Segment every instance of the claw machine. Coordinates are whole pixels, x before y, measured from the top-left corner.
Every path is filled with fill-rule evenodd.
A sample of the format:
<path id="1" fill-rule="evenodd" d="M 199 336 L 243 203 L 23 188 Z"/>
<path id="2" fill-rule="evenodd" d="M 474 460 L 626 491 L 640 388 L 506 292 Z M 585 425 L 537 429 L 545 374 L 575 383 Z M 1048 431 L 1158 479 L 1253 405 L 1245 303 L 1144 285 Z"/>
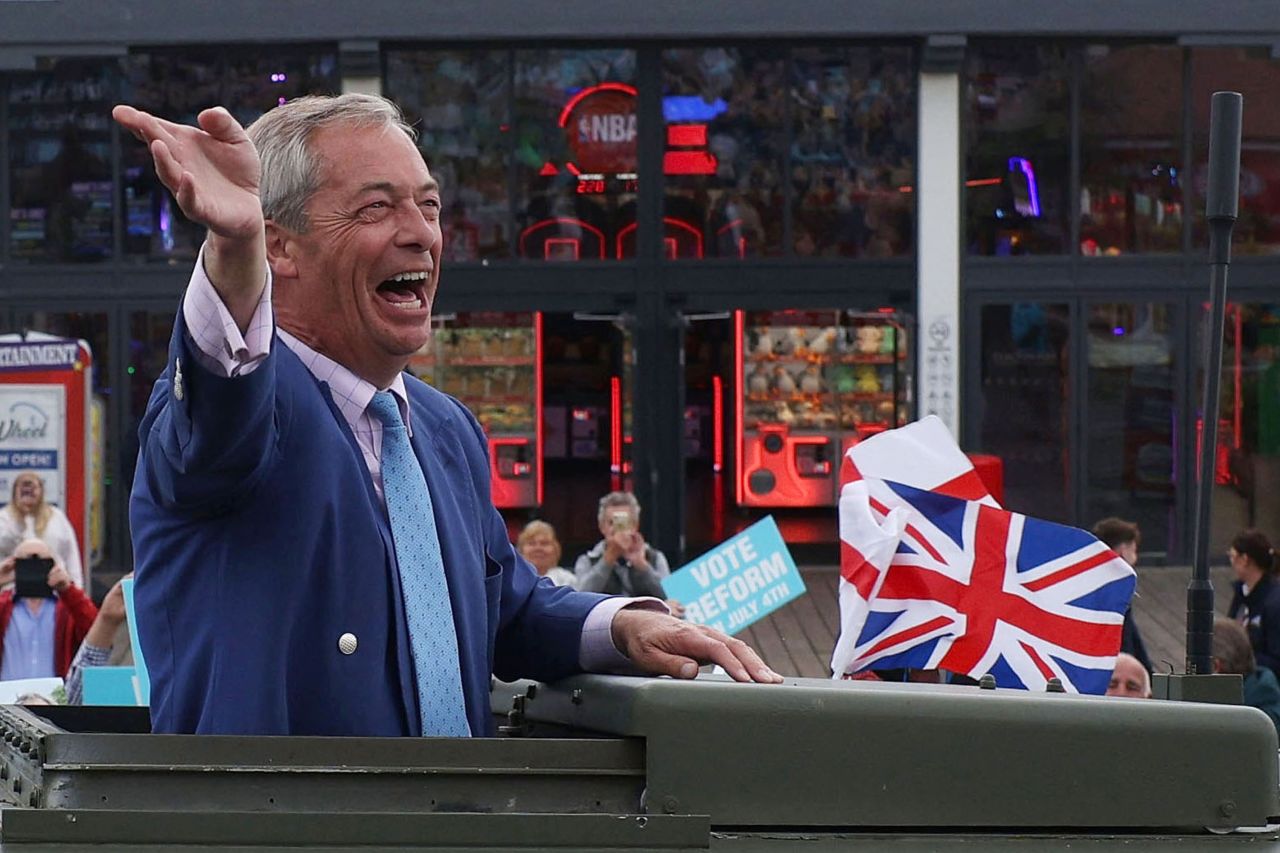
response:
<path id="1" fill-rule="evenodd" d="M 530 508 L 541 505 L 543 498 L 542 312 L 462 312 L 437 318 L 431 342 L 410 361 L 409 371 L 441 391 L 457 398 L 472 412 L 485 430 L 489 448 L 491 488 L 494 505 L 501 509 Z"/>
<path id="2" fill-rule="evenodd" d="M 840 460 L 847 449 L 870 435 L 909 422 L 913 411 L 908 318 L 896 311 L 786 310 L 735 312 L 735 498 L 741 507 L 813 507 L 834 505 L 838 496 Z"/>

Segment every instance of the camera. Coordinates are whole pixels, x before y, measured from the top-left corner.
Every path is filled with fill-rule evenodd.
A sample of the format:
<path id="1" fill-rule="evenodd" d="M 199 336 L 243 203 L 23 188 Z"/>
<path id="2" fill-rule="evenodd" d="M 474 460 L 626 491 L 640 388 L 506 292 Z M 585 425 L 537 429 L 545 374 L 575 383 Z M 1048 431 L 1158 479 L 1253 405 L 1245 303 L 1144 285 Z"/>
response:
<path id="1" fill-rule="evenodd" d="M 635 526 L 630 513 L 626 511 L 613 511 L 610 516 L 610 523 L 612 532 L 616 533 L 623 532 L 630 532 L 635 530 Z"/>
<path id="2" fill-rule="evenodd" d="M 48 583 L 48 575 L 54 565 L 54 560 L 50 558 L 32 556 L 15 559 L 15 598 L 53 598 L 54 594 Z"/>

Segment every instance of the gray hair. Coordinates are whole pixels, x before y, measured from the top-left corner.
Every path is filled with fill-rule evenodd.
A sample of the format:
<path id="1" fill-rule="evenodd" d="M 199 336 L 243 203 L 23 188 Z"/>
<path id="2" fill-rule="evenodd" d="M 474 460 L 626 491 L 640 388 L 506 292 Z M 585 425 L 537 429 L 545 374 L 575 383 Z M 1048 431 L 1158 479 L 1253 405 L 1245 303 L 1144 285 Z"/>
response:
<path id="1" fill-rule="evenodd" d="M 260 195 L 264 217 L 296 232 L 305 232 L 308 226 L 305 205 L 320 186 L 319 164 L 310 148 L 310 141 L 316 130 L 339 125 L 396 128 L 416 142 L 416 134 L 394 102 L 378 96 L 352 93 L 335 96 L 306 95 L 269 110 L 248 128 L 247 132 L 258 152 L 262 168 Z"/>
<path id="2" fill-rule="evenodd" d="M 1214 618 L 1211 651 L 1212 657 L 1218 660 L 1222 672 L 1228 674 L 1238 674 L 1244 676 L 1251 674 L 1257 667 L 1254 653 L 1245 628 L 1235 620 L 1223 617 Z"/>
<path id="3" fill-rule="evenodd" d="M 626 507 L 634 511 L 637 520 L 640 514 L 640 505 L 633 493 L 622 491 L 615 491 L 605 495 L 599 500 L 598 520 L 602 522 L 605 518 L 608 510 L 612 507 Z"/>

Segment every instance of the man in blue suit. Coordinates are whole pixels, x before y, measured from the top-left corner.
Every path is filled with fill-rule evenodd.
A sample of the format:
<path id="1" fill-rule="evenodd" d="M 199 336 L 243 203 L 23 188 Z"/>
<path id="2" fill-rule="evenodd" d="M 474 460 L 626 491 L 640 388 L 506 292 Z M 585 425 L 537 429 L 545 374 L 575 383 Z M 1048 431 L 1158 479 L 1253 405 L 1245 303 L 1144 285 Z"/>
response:
<path id="1" fill-rule="evenodd" d="M 114 118 L 148 144 L 160 177 L 188 217 L 210 229 L 174 327 L 167 369 L 155 385 L 140 431 L 141 449 L 131 503 L 139 635 L 152 680 L 152 729 L 161 732 L 339 735 L 484 735 L 493 732 L 488 703 L 489 675 L 553 680 L 584 670 L 634 669 L 688 678 L 702 661 L 716 661 L 738 680 L 780 681 L 741 641 L 672 618 L 660 602 L 581 594 L 543 582 L 513 548 L 490 500 L 486 443 L 479 424 L 460 403 L 403 373 L 409 358 L 427 342 L 441 258 L 440 192 L 397 109 L 380 97 L 302 98 L 264 114 L 247 132 L 221 107 L 200 113 L 197 127 L 174 124 L 121 105 Z"/>

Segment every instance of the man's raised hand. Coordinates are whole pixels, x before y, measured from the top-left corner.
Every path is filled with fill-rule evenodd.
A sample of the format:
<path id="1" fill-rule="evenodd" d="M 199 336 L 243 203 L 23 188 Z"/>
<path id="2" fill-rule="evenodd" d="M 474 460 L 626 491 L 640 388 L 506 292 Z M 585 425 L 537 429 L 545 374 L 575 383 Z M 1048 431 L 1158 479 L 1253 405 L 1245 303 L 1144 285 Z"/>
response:
<path id="1" fill-rule="evenodd" d="M 241 125 L 222 106 L 204 110 L 197 117 L 198 127 L 176 124 L 124 104 L 113 109 L 114 119 L 148 145 L 160 179 L 174 195 L 186 217 L 207 227 L 215 234 L 232 239 L 252 239 L 261 236 L 263 223 L 259 198 L 260 164 L 256 150 Z"/>
<path id="2" fill-rule="evenodd" d="M 203 260 L 205 271 L 243 334 L 254 314 L 265 285 L 267 269 L 264 222 L 259 193 L 261 166 L 257 151 L 240 124 L 222 107 L 206 109 L 197 116 L 198 127 L 176 124 L 123 104 L 113 108 L 113 118 L 149 146 L 159 178 L 173 194 L 187 218 L 210 229 Z"/>

